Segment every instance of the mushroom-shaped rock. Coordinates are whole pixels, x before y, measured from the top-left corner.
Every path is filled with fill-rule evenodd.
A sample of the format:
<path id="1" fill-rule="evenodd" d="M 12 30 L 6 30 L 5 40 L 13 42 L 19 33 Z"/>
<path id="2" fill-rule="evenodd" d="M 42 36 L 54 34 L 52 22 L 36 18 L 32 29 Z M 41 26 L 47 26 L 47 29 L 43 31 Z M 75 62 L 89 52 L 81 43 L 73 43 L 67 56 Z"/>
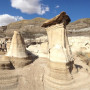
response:
<path id="1" fill-rule="evenodd" d="M 60 14 L 53 18 L 44 22 L 42 26 L 43 27 L 47 27 L 52 25 L 59 24 L 63 22 L 65 22 L 63 23 L 67 25 L 71 20 L 67 14 L 65 13 L 67 12 L 61 12 Z"/>
<path id="2" fill-rule="evenodd" d="M 82 79 L 81 77 L 82 71 L 80 72 L 81 71 L 76 72 L 77 70 L 76 65 L 75 65 L 73 60 L 71 51 L 69 46 L 66 30 L 66 25 L 70 22 L 70 18 L 69 17 L 65 12 L 60 12 L 62 13 L 58 15 L 52 19 L 49 20 L 45 22 L 42 26 L 43 28 L 44 26 L 47 32 L 48 38 L 48 45 L 49 51 L 48 49 L 49 56 L 49 60 L 50 60 L 47 66 L 48 67 L 45 67 L 44 84 L 44 88 L 45 86 L 44 90 L 73 90 L 75 89 L 80 90 L 84 86 L 82 85 L 87 85 L 88 88 L 88 83 L 89 82 L 90 84 L 90 77 L 89 80 L 88 82 L 88 74 L 89 75 L 86 71 L 83 72 L 87 75 L 85 76 L 83 75 Z M 84 78 L 87 78 L 87 81 L 85 82 L 82 81 L 86 79 Z M 85 88 L 84 88 L 85 90 L 87 89 Z M 79 66 L 78 64 L 77 66 Z"/>

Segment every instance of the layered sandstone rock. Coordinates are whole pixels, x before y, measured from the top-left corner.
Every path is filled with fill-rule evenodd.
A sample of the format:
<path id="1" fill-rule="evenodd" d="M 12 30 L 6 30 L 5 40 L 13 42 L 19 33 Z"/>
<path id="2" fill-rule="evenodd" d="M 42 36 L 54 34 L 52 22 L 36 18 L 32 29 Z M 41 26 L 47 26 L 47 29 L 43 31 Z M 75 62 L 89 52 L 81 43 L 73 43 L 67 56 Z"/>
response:
<path id="1" fill-rule="evenodd" d="M 19 32 L 15 31 L 14 32 L 14 33 L 10 47 L 5 57 L 3 58 L 8 59 L 13 63 L 13 65 L 16 67 L 20 67 L 24 66 L 28 64 L 32 61 L 30 57 L 29 57 L 27 52 L 25 46 L 24 40 Z"/>
<path id="2" fill-rule="evenodd" d="M 23 39 L 20 33 L 16 31 L 14 31 L 14 33 L 11 44 L 10 48 L 7 54 L 6 55 L 6 56 L 11 57 L 24 58 L 28 57 L 27 52 L 26 54 L 25 44 Z"/>
<path id="3" fill-rule="evenodd" d="M 7 53 L 9 51 L 11 43 L 11 40 L 8 40 L 7 43 Z"/>
<path id="4" fill-rule="evenodd" d="M 49 49 L 49 57 L 50 61 L 48 66 L 46 70 L 45 79 L 45 88 L 46 86 L 45 90 L 49 90 L 51 88 L 52 90 L 56 90 L 55 88 L 53 89 L 53 85 L 61 84 L 59 85 L 62 85 L 62 83 L 60 84 L 60 81 L 62 82 L 63 82 L 63 84 L 68 84 L 72 83 L 72 81 L 71 83 L 72 78 L 70 74 L 69 70 L 72 69 L 73 63 L 73 61 L 71 61 L 68 55 L 70 55 L 70 53 L 71 53 L 69 49 L 68 42 L 66 34 L 66 30 L 65 29 L 66 25 L 70 22 L 70 19 L 68 15 L 67 16 L 65 12 L 63 12 L 54 18 L 50 20 L 45 22 L 43 25 L 43 27 L 46 27 L 47 35 L 48 35 Z M 47 87 L 47 82 L 50 85 L 48 86 Z M 66 82 L 69 80 L 70 82 Z M 59 80 L 60 80 L 59 82 L 58 80 Z"/>
<path id="5" fill-rule="evenodd" d="M 49 58 L 48 51 L 48 42 L 45 42 L 41 44 L 39 49 L 38 56 L 40 57 Z"/>
<path id="6" fill-rule="evenodd" d="M 54 18 L 50 20 L 45 22 L 42 26 L 45 27 L 47 32 L 49 45 L 48 44 L 49 48 L 49 57 L 50 61 L 49 61 L 48 65 L 45 70 L 44 80 L 44 84 L 45 90 L 71 90 L 75 88 L 75 89 L 80 90 L 81 86 L 82 86 L 88 83 L 88 81 L 84 83 L 83 84 L 81 80 L 83 80 L 88 77 L 89 74 L 84 71 L 82 71 L 78 73 L 78 68 L 82 68 L 82 66 L 76 65 L 74 65 L 74 62 L 72 57 L 72 53 L 70 49 L 69 44 L 67 37 L 66 30 L 66 26 L 70 21 L 70 19 L 68 15 L 67 16 L 65 12 L 62 12 L 62 13 L 58 15 Z M 78 79 L 78 75 L 82 74 L 82 72 L 85 72 L 86 74 L 85 78 L 84 76 L 80 78 L 80 76 Z M 77 87 L 76 85 L 77 82 Z M 90 80 L 89 81 L 90 83 Z"/>
<path id="7" fill-rule="evenodd" d="M 70 46 L 72 51 L 74 54 L 78 52 L 89 53 L 90 53 L 90 37 L 88 36 L 76 36 L 72 37 L 68 37 Z"/>

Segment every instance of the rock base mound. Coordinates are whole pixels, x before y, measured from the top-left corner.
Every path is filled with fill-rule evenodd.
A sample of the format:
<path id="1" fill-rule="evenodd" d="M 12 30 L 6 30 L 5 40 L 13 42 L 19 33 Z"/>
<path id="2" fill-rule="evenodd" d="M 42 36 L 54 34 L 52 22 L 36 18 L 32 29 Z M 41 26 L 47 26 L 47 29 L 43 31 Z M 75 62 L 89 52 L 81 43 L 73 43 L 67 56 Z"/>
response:
<path id="1" fill-rule="evenodd" d="M 30 59 L 30 57 L 27 58 L 15 58 L 15 57 L 7 57 L 7 56 L 5 56 L 3 57 L 3 62 L 5 64 L 6 63 L 6 66 L 8 66 L 8 68 L 20 68 L 25 66 L 33 62 L 33 61 Z M 0 62 L 0 63 L 2 63 Z M 5 61 L 6 61 L 6 62 Z M 6 69 L 7 69 L 7 68 Z"/>

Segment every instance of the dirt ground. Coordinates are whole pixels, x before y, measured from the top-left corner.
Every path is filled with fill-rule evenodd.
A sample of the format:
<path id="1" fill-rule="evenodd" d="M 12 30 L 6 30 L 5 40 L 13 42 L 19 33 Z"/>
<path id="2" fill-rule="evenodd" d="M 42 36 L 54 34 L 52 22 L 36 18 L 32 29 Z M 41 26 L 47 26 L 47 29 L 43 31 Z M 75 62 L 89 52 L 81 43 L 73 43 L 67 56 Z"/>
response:
<path id="1" fill-rule="evenodd" d="M 29 65 L 28 65 L 23 68 L 19 68 L 12 70 L 0 70 L 0 90 L 44 90 L 43 87 L 44 89 L 43 84 L 44 70 L 44 69 L 48 61 L 48 60 L 44 58 L 40 58 L 34 61 L 34 62 Z"/>
<path id="2" fill-rule="evenodd" d="M 32 63 L 22 68 L 18 68 L 13 70 L 0 70 L 0 90 L 46 90 L 44 87 L 44 79 L 45 69 L 49 61 L 47 58 L 39 58 L 37 59 Z M 85 70 L 87 68 L 89 71 L 89 67 L 82 62 L 83 61 L 78 61 L 78 59 L 76 59 L 75 63 L 83 66 Z M 88 89 L 89 83 L 83 87 L 85 88 L 83 89 L 72 89 L 75 90 L 90 90 L 90 86 Z M 86 72 L 81 71 L 80 75 L 79 73 L 79 79 L 80 77 L 82 80 L 83 75 L 88 75 L 84 73 Z M 78 76 L 73 75 L 75 76 L 73 77 L 78 77 Z M 86 78 L 85 83 L 87 80 Z"/>

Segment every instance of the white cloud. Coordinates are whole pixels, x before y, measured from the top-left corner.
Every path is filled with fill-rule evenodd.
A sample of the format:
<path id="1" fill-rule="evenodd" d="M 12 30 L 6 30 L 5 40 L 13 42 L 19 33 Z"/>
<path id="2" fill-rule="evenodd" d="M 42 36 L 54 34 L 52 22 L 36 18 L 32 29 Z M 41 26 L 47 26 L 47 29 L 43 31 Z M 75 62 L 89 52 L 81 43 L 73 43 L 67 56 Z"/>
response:
<path id="1" fill-rule="evenodd" d="M 56 8 L 59 8 L 61 6 L 57 5 Z"/>
<path id="2" fill-rule="evenodd" d="M 11 22 L 15 22 L 23 19 L 23 17 L 21 16 L 12 16 L 8 14 L 2 14 L 4 15 L 0 15 L 0 26 L 2 26 L 10 24 Z"/>
<path id="3" fill-rule="evenodd" d="M 21 11 L 21 12 L 29 14 L 36 14 L 34 13 L 41 15 L 45 14 L 48 10 L 49 12 L 49 7 L 45 5 L 40 2 L 42 0 L 11 0 L 11 6 L 17 9 L 20 9 Z"/>

